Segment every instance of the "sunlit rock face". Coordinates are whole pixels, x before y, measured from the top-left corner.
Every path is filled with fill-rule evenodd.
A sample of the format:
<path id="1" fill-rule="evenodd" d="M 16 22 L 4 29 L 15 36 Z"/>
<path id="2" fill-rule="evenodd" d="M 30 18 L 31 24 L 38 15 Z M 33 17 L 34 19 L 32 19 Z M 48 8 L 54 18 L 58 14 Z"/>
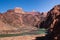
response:
<path id="1" fill-rule="evenodd" d="M 4 13 L 0 14 L 0 20 L 1 22 L 0 23 L 2 24 L 0 26 L 2 28 L 3 25 L 3 29 L 2 30 L 4 30 L 5 29 L 8 30 L 9 27 L 10 29 L 15 30 L 15 29 L 18 30 L 18 29 L 24 29 L 24 28 L 27 28 L 27 29 L 32 30 L 32 29 L 37 29 L 38 25 L 40 25 L 41 22 L 43 21 L 44 17 L 42 17 L 43 15 L 40 12 L 25 12 L 22 10 L 22 8 L 15 8 L 15 9 L 10 9 L 10 10 L 7 10 L 7 12 L 4 12 Z M 8 25 L 8 26 L 7 25 Z M 36 25 L 37 25 L 37 26 Z M 6 27 L 7 27 L 7 28 Z"/>
<path id="2" fill-rule="evenodd" d="M 22 8 L 16 7 L 14 10 L 15 13 L 20 13 L 24 14 L 24 12 Z"/>

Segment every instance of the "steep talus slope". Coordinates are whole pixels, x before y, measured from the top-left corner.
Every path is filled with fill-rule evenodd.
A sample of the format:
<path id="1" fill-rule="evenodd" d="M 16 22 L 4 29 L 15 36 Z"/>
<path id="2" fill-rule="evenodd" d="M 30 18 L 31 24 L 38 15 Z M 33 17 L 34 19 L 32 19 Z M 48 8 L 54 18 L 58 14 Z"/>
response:
<path id="1" fill-rule="evenodd" d="M 6 28 L 1 30 L 6 30 L 4 29 L 8 30 L 10 29 L 11 30 L 17 30 L 24 31 L 37 30 L 37 28 L 43 20 L 44 17 L 42 17 L 43 15 L 39 13 L 41 12 L 25 12 L 20 8 L 17 8 L 9 10 L 7 12 L 0 14 L 0 19 L 2 23 L 0 25 L 1 29 L 3 25 L 4 28 Z M 2 26 L 1 27 L 1 25 L 2 25 Z"/>
<path id="2" fill-rule="evenodd" d="M 0 20 L 0 31 L 3 30 L 13 30 L 17 28 L 14 28 L 8 24 L 6 24 Z"/>
<path id="3" fill-rule="evenodd" d="M 27 25 L 34 26 L 34 24 L 35 24 L 39 23 L 37 22 L 40 21 L 40 15 L 34 15 L 34 16 L 31 14 L 26 14 L 16 13 L 12 12 L 14 13 L 9 12 L 2 14 L 3 18 L 2 16 L 1 19 L 4 23 L 7 23 L 15 27 L 24 26 L 22 25 Z"/>

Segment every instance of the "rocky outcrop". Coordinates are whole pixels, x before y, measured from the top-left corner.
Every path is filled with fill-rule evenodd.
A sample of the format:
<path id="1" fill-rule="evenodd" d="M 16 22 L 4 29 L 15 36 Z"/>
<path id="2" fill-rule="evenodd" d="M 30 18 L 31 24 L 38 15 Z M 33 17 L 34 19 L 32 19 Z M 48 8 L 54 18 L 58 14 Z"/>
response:
<path id="1" fill-rule="evenodd" d="M 60 31 L 59 33 L 60 27 L 60 5 L 55 6 L 49 13 L 49 15 L 50 13 L 52 17 L 52 21 L 51 24 L 49 28 L 53 35 L 54 39 L 55 40 L 60 40 L 59 36 L 60 38 Z"/>
<path id="2" fill-rule="evenodd" d="M 21 9 L 23 8 L 16 7 L 14 10 L 15 13 L 20 13 L 25 14 L 23 10 Z"/>
<path id="3" fill-rule="evenodd" d="M 48 29 L 48 34 L 46 36 L 46 40 L 60 40 L 59 36 L 60 38 L 60 30 L 59 32 L 60 28 L 60 5 L 57 5 L 53 7 L 48 13 L 45 21 L 43 21 L 41 25 L 39 26 L 41 26 L 44 28 Z M 42 26 L 42 25 L 43 25 L 44 26 Z"/>

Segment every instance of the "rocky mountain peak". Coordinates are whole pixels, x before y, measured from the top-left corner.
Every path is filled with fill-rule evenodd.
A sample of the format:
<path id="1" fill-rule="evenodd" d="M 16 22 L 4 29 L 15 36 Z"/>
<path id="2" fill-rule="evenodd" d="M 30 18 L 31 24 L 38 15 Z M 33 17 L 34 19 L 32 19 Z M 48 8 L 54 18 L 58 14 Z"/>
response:
<path id="1" fill-rule="evenodd" d="M 14 10 L 15 13 L 24 13 L 23 9 L 19 7 L 16 7 Z"/>
<path id="2" fill-rule="evenodd" d="M 57 5 L 55 6 L 51 9 L 49 13 L 53 14 L 57 16 L 58 15 L 60 15 L 60 5 Z"/>

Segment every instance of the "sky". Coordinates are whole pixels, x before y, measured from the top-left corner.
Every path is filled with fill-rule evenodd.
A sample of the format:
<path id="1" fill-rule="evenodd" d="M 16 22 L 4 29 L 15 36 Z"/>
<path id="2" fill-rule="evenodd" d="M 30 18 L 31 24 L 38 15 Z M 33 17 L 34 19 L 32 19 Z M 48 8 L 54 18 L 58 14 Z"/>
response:
<path id="1" fill-rule="evenodd" d="M 33 10 L 41 12 L 47 12 L 51 9 L 56 5 L 60 4 L 60 0 L 0 0 L 0 11 L 1 13 L 5 12 L 10 9 L 14 9 L 15 7 L 19 7 L 23 9 L 24 11 L 31 12 Z"/>

